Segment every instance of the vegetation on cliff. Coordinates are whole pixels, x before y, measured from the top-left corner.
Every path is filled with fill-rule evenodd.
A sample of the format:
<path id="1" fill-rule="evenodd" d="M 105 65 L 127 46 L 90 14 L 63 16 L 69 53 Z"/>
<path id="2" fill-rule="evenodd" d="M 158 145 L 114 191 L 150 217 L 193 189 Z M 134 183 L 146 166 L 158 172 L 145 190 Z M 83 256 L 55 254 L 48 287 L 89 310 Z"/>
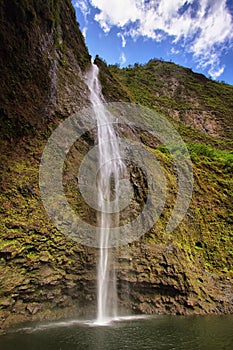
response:
<path id="1" fill-rule="evenodd" d="M 232 215 L 233 203 L 232 181 L 233 161 L 233 129 L 232 125 L 233 117 L 233 110 L 232 99 L 233 87 L 224 83 L 215 82 L 186 68 L 178 66 L 170 62 L 164 62 L 154 59 L 145 64 L 121 69 L 116 65 L 107 67 L 114 81 L 118 80 L 121 91 L 126 91 L 125 97 L 132 102 L 152 108 L 168 118 L 173 124 L 186 142 L 193 163 L 194 177 L 194 189 L 189 211 L 180 226 L 175 230 L 171 236 L 164 234 L 163 228 L 159 229 L 159 225 L 164 221 L 163 217 L 145 240 L 152 244 L 170 242 L 173 246 L 181 248 L 186 254 L 184 258 L 180 252 L 179 262 L 190 263 L 187 253 L 191 256 L 192 265 L 188 265 L 186 272 L 193 277 L 194 267 L 201 263 L 200 268 L 218 278 L 225 275 L 227 281 L 233 278 L 232 262 L 233 258 L 233 219 Z M 171 187 L 175 188 L 171 175 L 173 171 L 169 154 L 168 150 L 162 145 L 156 147 L 152 146 L 154 141 L 142 132 L 139 136 L 141 142 L 156 155 L 168 172 L 167 174 Z M 110 82 L 106 77 L 106 67 L 100 75 L 106 100 L 111 100 L 112 95 Z M 170 193 L 166 209 L 163 214 L 166 220 L 168 216 L 169 209 L 175 201 L 176 192 L 174 188 Z M 226 288 L 228 297 L 232 301 L 232 284 L 230 288 Z M 104 65 L 97 62 L 100 68 Z M 199 269 L 198 274 L 202 275 Z M 120 100 L 125 101 L 124 97 Z"/>
<path id="2" fill-rule="evenodd" d="M 40 129 L 47 128 L 47 119 L 50 115 L 52 107 L 57 101 L 58 97 L 59 84 L 63 84 L 61 75 L 69 74 L 69 70 L 76 73 L 70 83 L 71 87 L 75 78 L 80 81 L 80 72 L 76 71 L 78 66 L 83 72 L 90 63 L 90 58 L 81 33 L 76 22 L 74 10 L 69 0 L 63 1 L 40 1 L 26 0 L 20 1 L 14 0 L 12 1 L 1 1 L 0 8 L 1 23 L 0 34 L 0 47 L 1 53 L 0 60 L 2 81 L 0 86 L 1 124 L 3 138 L 8 139 L 30 135 Z M 72 68 L 76 63 L 76 69 Z"/>
<path id="3" fill-rule="evenodd" d="M 8 323 L 20 320 L 49 318 L 68 315 L 68 310 L 81 314 L 84 308 L 95 305 L 96 250 L 74 243 L 64 236 L 53 226 L 44 209 L 40 198 L 38 172 L 43 149 L 51 133 L 62 120 L 88 105 L 88 90 L 82 78 L 90 63 L 90 57 L 82 35 L 75 20 L 75 15 L 70 1 L 2 0 L 0 4 L 1 22 L 0 26 L 1 100 L 0 118 L 1 126 L 1 175 L 0 278 L 0 323 Z M 136 312 L 159 313 L 216 313 L 233 312 L 232 296 L 233 260 L 232 174 L 233 164 L 232 141 L 232 125 L 233 112 L 232 97 L 233 87 L 225 84 L 212 81 L 187 69 L 168 62 L 153 60 L 142 66 L 120 69 L 116 66 L 109 66 L 97 58 L 104 95 L 108 101 L 124 101 L 148 106 L 170 119 L 187 144 L 193 163 L 195 182 L 193 196 L 189 211 L 182 223 L 172 234 L 167 234 L 164 229 L 176 197 L 176 177 L 174 173 L 172 160 L 167 149 L 142 130 L 125 130 L 126 136 L 136 138 L 161 162 L 170 185 L 165 209 L 158 223 L 142 238 L 126 247 L 120 247 L 117 253 L 119 257 L 117 264 L 119 297 L 122 305 Z M 94 211 L 87 208 L 77 194 L 76 170 L 80 160 L 93 144 L 93 135 L 85 135 L 81 141 L 73 146 L 68 155 L 64 178 L 64 186 L 71 205 L 85 219 L 95 223 Z"/>
<path id="4" fill-rule="evenodd" d="M 43 149 L 51 133 L 61 120 L 88 104 L 87 88 L 83 81 L 83 75 L 90 64 L 90 56 L 75 18 L 75 12 L 69 0 L 55 1 L 14 0 L 10 1 L 5 0 L 0 2 L 0 50 L 1 84 L 0 88 L 1 162 L 0 174 L 1 180 L 0 267 L 1 272 L 0 283 L 0 325 L 6 321 L 25 319 L 26 314 L 32 318 L 35 313 L 37 318 L 49 318 L 52 312 L 56 315 L 57 305 L 63 305 L 61 311 L 65 314 L 64 308 L 71 306 L 75 309 L 72 300 L 76 299 L 75 304 L 80 313 L 79 302 L 89 298 L 91 291 L 84 286 L 89 278 L 84 269 L 86 258 L 89 262 L 92 256 L 87 251 L 70 241 L 54 228 L 47 216 L 40 198 L 39 185 L 39 165 Z"/>
<path id="5" fill-rule="evenodd" d="M 114 78 L 118 80 L 121 85 L 126 86 L 131 93 L 130 94 L 133 101 L 146 106 L 155 108 L 170 117 L 207 134 L 213 136 L 231 140 L 232 142 L 233 134 L 232 122 L 233 116 L 233 103 L 232 99 L 233 87 L 227 84 L 214 81 L 206 78 L 204 75 L 195 73 L 190 69 L 182 67 L 170 62 L 165 62 L 155 59 L 151 59 L 146 65 L 139 65 L 137 64 L 133 67 L 119 69 L 118 65 L 108 67 Z"/>

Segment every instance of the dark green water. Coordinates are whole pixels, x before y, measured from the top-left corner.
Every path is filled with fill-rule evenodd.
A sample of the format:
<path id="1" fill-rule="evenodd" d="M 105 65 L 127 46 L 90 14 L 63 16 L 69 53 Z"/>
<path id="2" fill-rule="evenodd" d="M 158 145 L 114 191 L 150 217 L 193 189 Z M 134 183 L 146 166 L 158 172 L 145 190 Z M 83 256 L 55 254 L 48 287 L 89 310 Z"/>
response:
<path id="1" fill-rule="evenodd" d="M 192 317 L 170 316 L 157 316 L 152 318 L 142 319 L 125 319 L 115 322 L 108 326 L 95 326 L 76 321 L 71 321 L 67 323 L 57 323 L 26 328 L 9 333 L 0 337 L 0 349 L 3 350 L 92 350 L 119 350 L 124 349 L 137 350 L 150 349 L 163 350 L 233 350 L 233 315 L 231 316 L 198 316 Z"/>

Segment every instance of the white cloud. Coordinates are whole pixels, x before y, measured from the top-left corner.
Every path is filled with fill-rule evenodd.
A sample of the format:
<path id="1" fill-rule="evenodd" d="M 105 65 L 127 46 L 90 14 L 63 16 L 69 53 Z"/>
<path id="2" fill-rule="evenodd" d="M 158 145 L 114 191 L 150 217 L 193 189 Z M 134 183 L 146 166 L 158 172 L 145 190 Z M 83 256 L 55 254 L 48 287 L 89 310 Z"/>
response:
<path id="1" fill-rule="evenodd" d="M 75 2 L 74 6 L 78 8 L 79 8 L 83 15 L 86 21 L 87 19 L 87 17 L 90 13 L 90 6 L 88 0 L 79 0 Z"/>
<path id="2" fill-rule="evenodd" d="M 91 5 L 98 9 L 99 13 L 95 15 L 95 20 L 98 21 L 103 30 L 107 33 L 114 25 L 122 30 L 119 35 L 122 39 L 123 48 L 125 44 L 125 35 L 129 35 L 134 38 L 142 36 L 160 41 L 169 36 L 172 38 L 174 43 L 182 43 L 186 52 L 192 53 L 194 58 L 202 68 L 209 68 L 209 72 L 214 78 L 223 73 L 224 68 L 220 63 L 221 54 L 225 43 L 233 39 L 233 22 L 231 14 L 226 5 L 227 0 L 151 0 L 149 1 L 143 0 L 106 0 L 89 0 Z M 85 12 L 87 0 L 80 0 L 79 6 L 83 7 Z"/>
<path id="3" fill-rule="evenodd" d="M 224 72 L 224 68 L 226 67 L 223 66 L 219 68 L 214 67 L 209 70 L 208 72 L 212 78 L 216 79 Z"/>
<path id="4" fill-rule="evenodd" d="M 175 47 L 172 47 L 170 52 L 172 53 L 170 54 L 176 55 L 180 53 L 180 51 L 179 50 L 174 48 Z"/>
<path id="5" fill-rule="evenodd" d="M 208 72 L 208 73 L 211 77 L 215 79 L 219 77 L 224 71 L 225 66 L 223 65 L 221 65 L 220 59 L 217 52 L 215 51 L 211 51 L 213 52 L 208 52 L 207 51 L 206 56 L 200 56 L 199 62 L 198 63 L 198 67 L 200 68 L 204 68 L 204 69 L 209 67 Z"/>
<path id="6" fill-rule="evenodd" d="M 126 62 L 126 57 L 124 53 L 122 52 L 120 56 L 120 61 L 122 65 Z"/>
<path id="7" fill-rule="evenodd" d="M 95 15 L 96 22 L 97 20 L 105 32 L 110 30 L 110 28 L 114 25 L 121 28 L 125 26 L 128 22 L 134 22 L 139 18 L 140 12 L 137 6 L 138 0 L 111 0 L 111 2 L 108 0 L 90 0 L 92 5 L 100 10 L 100 13 Z"/>
<path id="8" fill-rule="evenodd" d="M 88 28 L 88 18 L 87 20 L 89 13 L 90 15 L 90 5 L 88 1 L 89 0 L 79 0 L 74 3 L 75 8 L 76 7 L 79 8 L 82 13 L 84 17 L 85 24 L 86 24 L 84 28 L 82 29 L 82 33 L 85 39 L 86 37 L 86 36 Z"/>
<path id="9" fill-rule="evenodd" d="M 117 32 L 117 36 L 121 38 L 122 42 L 122 47 L 123 49 L 126 45 L 126 40 L 123 34 L 119 32 L 118 34 Z"/>
<path id="10" fill-rule="evenodd" d="M 86 38 L 86 36 L 88 28 L 86 27 L 85 26 L 82 30 L 82 35 L 83 33 L 84 38 Z"/>

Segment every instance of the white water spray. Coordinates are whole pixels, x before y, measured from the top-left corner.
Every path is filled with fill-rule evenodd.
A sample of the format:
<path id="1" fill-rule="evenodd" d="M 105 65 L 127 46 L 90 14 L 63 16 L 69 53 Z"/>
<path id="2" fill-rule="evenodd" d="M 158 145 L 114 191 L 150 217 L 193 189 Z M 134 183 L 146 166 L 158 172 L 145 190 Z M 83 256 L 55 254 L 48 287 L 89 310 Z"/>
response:
<path id="1" fill-rule="evenodd" d="M 98 74 L 99 70 L 96 64 L 92 64 L 90 71 L 87 77 L 87 83 L 90 90 L 90 98 L 97 120 L 97 129 L 98 153 L 99 168 L 97 182 L 98 206 L 99 210 L 98 219 L 99 253 L 97 285 L 97 302 L 98 306 L 96 323 L 100 324 L 104 324 L 117 317 L 117 300 L 116 279 L 113 264 L 112 250 L 109 246 L 110 233 L 111 227 L 117 227 L 119 220 L 119 184 L 120 176 L 125 167 L 120 156 L 119 146 L 117 136 L 113 127 L 113 117 L 109 111 L 105 108 L 104 101 L 101 91 L 101 87 L 98 78 Z"/>

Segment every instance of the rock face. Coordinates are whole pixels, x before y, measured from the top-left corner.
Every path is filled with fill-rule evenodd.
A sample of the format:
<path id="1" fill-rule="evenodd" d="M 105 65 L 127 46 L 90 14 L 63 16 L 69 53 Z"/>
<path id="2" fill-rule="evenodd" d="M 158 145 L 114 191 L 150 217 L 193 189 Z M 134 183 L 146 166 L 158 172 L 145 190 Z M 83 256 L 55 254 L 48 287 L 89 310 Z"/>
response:
<path id="1" fill-rule="evenodd" d="M 132 101 L 154 108 L 160 111 L 175 122 L 177 120 L 182 122 L 182 124 L 217 138 L 227 138 L 232 140 L 233 136 L 232 120 L 233 116 L 233 106 L 232 97 L 233 86 L 221 82 L 221 83 L 207 79 L 204 75 L 195 73 L 191 69 L 182 67 L 170 62 L 163 62 L 157 59 L 152 59 L 146 64 L 120 69 L 116 66 L 110 66 L 110 71 L 114 79 L 117 79 L 123 87 L 126 86 Z"/>
<path id="2" fill-rule="evenodd" d="M 1 272 L 0 293 L 1 323 L 22 320 L 28 317 L 35 318 L 52 318 L 61 310 L 60 314 L 66 315 L 65 309 L 76 309 L 79 315 L 86 300 L 90 303 L 95 297 L 95 261 L 94 252 L 76 244 L 61 235 L 51 224 L 43 208 L 38 185 L 38 170 L 43 149 L 51 132 L 63 119 L 80 110 L 89 103 L 88 90 L 82 78 L 90 63 L 90 57 L 81 33 L 76 22 L 74 10 L 69 0 L 57 1 L 2 1 L 0 5 L 1 20 L 1 58 L 1 119 L 1 208 L 0 259 Z"/>
<path id="3" fill-rule="evenodd" d="M 70 1 L 47 1 L 45 5 L 44 1 L 20 1 L 2 1 L 0 9 L 3 20 L 1 24 L 1 64 L 2 76 L 7 78 L 3 79 L 1 86 L 1 120 L 3 124 L 5 137 L 10 137 L 12 131 L 15 138 L 15 132 L 20 136 L 35 129 L 43 128 L 43 121 L 47 128 L 48 119 L 53 115 L 73 113 L 79 106 L 83 107 L 83 99 L 85 99 L 85 89 L 81 77 L 82 73 L 88 66 L 90 62 L 90 57 L 84 43 L 82 35 L 75 20 L 75 14 Z"/>
<path id="4" fill-rule="evenodd" d="M 96 257 L 99 251 L 74 242 L 64 236 L 53 226 L 44 209 L 40 197 L 38 173 L 42 152 L 50 134 L 61 121 L 89 104 L 88 91 L 83 78 L 91 60 L 75 19 L 75 15 L 70 1 L 5 0 L 0 2 L 1 23 L 0 27 L 1 99 L 1 183 L 0 270 L 0 325 L 6 327 L 12 323 L 28 320 L 37 320 L 95 314 L 96 296 Z M 197 146 L 191 148 L 195 177 L 195 187 L 190 208 L 183 222 L 173 234 L 165 233 L 165 225 L 175 200 L 177 186 L 171 158 L 152 136 L 142 131 L 128 128 L 120 132 L 129 138 L 142 142 L 163 165 L 166 176 L 170 184 L 167 201 L 160 220 L 143 238 L 127 246 L 116 249 L 116 264 L 120 306 L 133 312 L 186 314 L 197 313 L 228 313 L 233 311 L 232 278 L 232 162 L 221 149 L 219 154 L 208 148 L 197 154 Z M 93 146 L 94 135 L 86 134 L 81 141 L 73 146 L 68 155 L 64 177 L 64 187 L 70 203 L 81 217 L 95 223 L 95 213 L 82 202 L 77 191 L 76 170 L 84 154 Z M 120 74 L 97 58 L 104 95 L 108 101 L 131 101 L 146 104 Z M 186 129 L 179 113 L 178 119 L 186 141 L 198 141 L 225 148 L 224 140 L 217 144 L 215 139 L 190 128 Z M 131 180 L 138 203 L 145 197 L 137 189 L 146 187 L 136 170 L 132 170 Z M 199 120 L 194 114 L 189 116 L 196 124 L 184 121 L 198 129 L 208 117 L 209 111 L 201 111 L 203 117 Z M 208 122 L 209 134 L 221 136 L 223 132 L 213 123 Z M 179 87 L 176 79 L 172 86 L 173 91 Z M 144 84 L 138 76 L 138 88 Z M 205 84 L 212 84 L 208 79 L 202 78 Z"/>

